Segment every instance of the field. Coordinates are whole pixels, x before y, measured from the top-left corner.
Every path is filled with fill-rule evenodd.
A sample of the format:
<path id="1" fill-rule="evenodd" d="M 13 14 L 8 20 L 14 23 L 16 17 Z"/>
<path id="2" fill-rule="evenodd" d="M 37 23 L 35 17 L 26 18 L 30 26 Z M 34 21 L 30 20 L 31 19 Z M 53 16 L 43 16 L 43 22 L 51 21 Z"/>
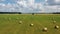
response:
<path id="1" fill-rule="evenodd" d="M 34 14 L 36 15 L 27 14 L 23 15 L 25 14 L 0 14 L 0 34 L 60 34 L 60 27 L 59 29 L 55 29 L 55 25 L 56 25 L 60 26 L 60 14 L 36 14 L 38 15 Z M 43 31 L 44 26 L 45 28 L 46 26 L 48 30 L 46 31 L 48 32 Z M 22 22 L 20 25 L 19 21 L 23 21 Z M 32 26 L 30 26 L 30 24 L 35 24 Z M 55 19 L 56 22 L 55 23 L 53 22 Z"/>

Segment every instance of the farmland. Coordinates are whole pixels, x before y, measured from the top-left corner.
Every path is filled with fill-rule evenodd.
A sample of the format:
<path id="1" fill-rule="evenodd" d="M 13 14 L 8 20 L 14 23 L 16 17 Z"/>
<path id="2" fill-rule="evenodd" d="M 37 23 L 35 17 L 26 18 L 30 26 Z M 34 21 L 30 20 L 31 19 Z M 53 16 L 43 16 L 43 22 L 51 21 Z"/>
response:
<path id="1" fill-rule="evenodd" d="M 0 14 L 0 34 L 60 34 L 60 28 L 58 29 L 53 28 L 56 26 L 54 25 L 56 25 L 60 26 L 60 14 L 36 14 L 38 15 L 34 14 L 36 15 L 28 14 Z M 44 26 L 45 27 L 47 27 L 47 32 L 43 31 Z M 30 26 L 30 24 L 33 24 L 33 26 Z M 23 23 L 18 23 L 21 21 Z M 55 23 L 52 21 L 57 21 Z"/>

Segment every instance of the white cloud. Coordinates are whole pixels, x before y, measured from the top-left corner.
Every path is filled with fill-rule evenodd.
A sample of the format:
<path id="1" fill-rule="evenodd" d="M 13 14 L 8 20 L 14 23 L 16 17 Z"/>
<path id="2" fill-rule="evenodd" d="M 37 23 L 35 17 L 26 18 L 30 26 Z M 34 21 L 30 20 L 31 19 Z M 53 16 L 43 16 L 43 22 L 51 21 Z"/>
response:
<path id="1" fill-rule="evenodd" d="M 60 5 L 60 0 L 47 0 L 46 4 L 51 5 Z"/>
<path id="2" fill-rule="evenodd" d="M 0 2 L 0 6 L 7 6 L 5 4 L 1 3 Z"/>
<path id="3" fill-rule="evenodd" d="M 14 12 L 22 12 L 27 13 L 31 12 L 29 13 L 34 12 L 48 12 L 57 11 L 55 10 L 59 7 L 55 5 L 52 6 L 48 4 L 50 3 L 46 2 L 49 0 L 45 0 L 46 4 L 45 6 L 41 3 L 37 3 L 33 2 L 36 0 L 17 0 L 19 1 L 15 0 L 15 2 L 18 2 L 16 4 L 12 4 L 10 3 L 6 4 L 0 3 L 0 11 L 5 11 L 9 12 L 7 11 L 11 12 L 9 11 Z M 59 11 L 60 9 L 60 8 L 58 9 Z"/>
<path id="4" fill-rule="evenodd" d="M 28 0 L 28 3 L 31 5 L 33 5 L 35 0 Z"/>
<path id="5" fill-rule="evenodd" d="M 0 11 L 5 12 L 3 11 L 8 12 L 8 11 L 10 12 L 13 11 L 11 12 L 16 12 L 17 9 L 15 9 L 16 6 L 12 4 L 8 3 L 9 4 L 2 4 L 4 3 L 0 4 Z"/>
<path id="6" fill-rule="evenodd" d="M 57 6 L 46 6 L 47 8 L 52 9 L 57 9 Z"/>
<path id="7" fill-rule="evenodd" d="M 9 12 L 7 11 L 11 12 L 9 11 L 16 12 L 27 12 L 27 13 L 31 12 L 29 13 L 34 12 L 41 12 L 42 9 L 43 11 L 43 4 L 39 3 L 34 3 L 35 0 L 26 0 L 28 1 L 24 0 L 20 0 L 16 1 L 18 3 L 14 4 L 8 3 L 9 4 L 4 4 L 0 5 L 5 7 L 0 7 L 1 10 L 0 10 L 1 11 L 4 11 Z M 1 8 L 2 8 L 3 9 L 1 9 Z"/>
<path id="8" fill-rule="evenodd" d="M 34 0 L 19 0 L 16 2 L 20 5 L 27 7 L 29 7 L 34 5 Z"/>
<path id="9" fill-rule="evenodd" d="M 18 4 L 22 6 L 26 7 L 27 5 L 26 1 L 17 1 Z"/>
<path id="10" fill-rule="evenodd" d="M 52 6 L 46 5 L 48 6 L 44 6 L 44 11 L 48 13 L 56 12 L 60 12 L 60 6 L 55 6 L 57 5 Z"/>
<path id="11" fill-rule="evenodd" d="M 60 2 L 60 0 L 55 0 L 55 2 Z"/>
<path id="12" fill-rule="evenodd" d="M 45 0 L 45 2 L 47 1 L 49 0 Z"/>
<path id="13" fill-rule="evenodd" d="M 44 11 L 47 12 L 60 12 L 60 0 L 49 0 L 45 1 Z"/>
<path id="14" fill-rule="evenodd" d="M 24 1 L 21 0 L 17 2 L 21 7 L 22 4 L 23 8 L 19 8 L 25 10 L 22 12 L 26 11 L 30 12 L 29 11 L 31 12 L 32 11 L 40 12 L 38 11 L 42 10 L 42 4 L 40 3 L 34 3 L 35 0 L 27 0 L 29 1 L 22 0 Z"/>

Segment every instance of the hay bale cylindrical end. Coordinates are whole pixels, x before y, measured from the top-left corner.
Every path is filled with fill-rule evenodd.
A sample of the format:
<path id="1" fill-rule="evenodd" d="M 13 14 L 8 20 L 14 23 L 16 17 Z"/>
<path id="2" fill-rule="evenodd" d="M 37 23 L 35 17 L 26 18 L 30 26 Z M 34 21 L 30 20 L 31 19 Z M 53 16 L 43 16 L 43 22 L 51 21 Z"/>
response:
<path id="1" fill-rule="evenodd" d="M 30 24 L 30 26 L 33 26 L 35 24 Z"/>
<path id="2" fill-rule="evenodd" d="M 57 25 L 56 24 L 55 29 L 59 29 L 59 26 Z"/>
<path id="3" fill-rule="evenodd" d="M 43 31 L 47 32 L 45 31 L 49 30 L 45 27 L 44 29 L 43 27 Z"/>

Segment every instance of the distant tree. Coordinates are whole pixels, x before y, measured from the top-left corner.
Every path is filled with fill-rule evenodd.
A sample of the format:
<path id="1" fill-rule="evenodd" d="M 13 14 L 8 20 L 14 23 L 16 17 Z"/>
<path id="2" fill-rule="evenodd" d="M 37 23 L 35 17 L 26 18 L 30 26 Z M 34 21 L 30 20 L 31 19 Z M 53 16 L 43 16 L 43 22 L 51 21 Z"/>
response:
<path id="1" fill-rule="evenodd" d="M 18 14 L 22 14 L 20 11 Z"/>
<path id="2" fill-rule="evenodd" d="M 34 15 L 34 13 L 31 14 Z"/>
<path id="3" fill-rule="evenodd" d="M 60 14 L 60 12 L 55 12 L 52 14 Z"/>

